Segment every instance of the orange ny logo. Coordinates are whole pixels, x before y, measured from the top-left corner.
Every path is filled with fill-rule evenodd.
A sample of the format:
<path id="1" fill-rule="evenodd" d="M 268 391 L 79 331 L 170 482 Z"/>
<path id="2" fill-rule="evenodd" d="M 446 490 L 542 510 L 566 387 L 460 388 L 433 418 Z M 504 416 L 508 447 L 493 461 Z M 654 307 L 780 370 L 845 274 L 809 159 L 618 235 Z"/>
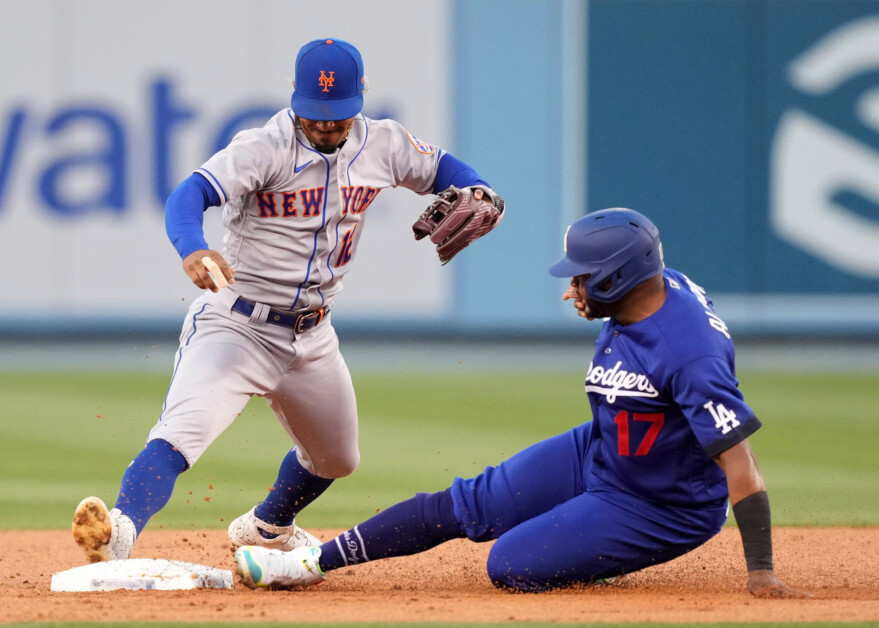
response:
<path id="1" fill-rule="evenodd" d="M 329 92 L 329 88 L 333 86 L 334 82 L 334 71 L 331 71 L 328 77 L 323 70 L 321 70 L 319 80 L 319 85 L 323 88 L 322 92 Z"/>

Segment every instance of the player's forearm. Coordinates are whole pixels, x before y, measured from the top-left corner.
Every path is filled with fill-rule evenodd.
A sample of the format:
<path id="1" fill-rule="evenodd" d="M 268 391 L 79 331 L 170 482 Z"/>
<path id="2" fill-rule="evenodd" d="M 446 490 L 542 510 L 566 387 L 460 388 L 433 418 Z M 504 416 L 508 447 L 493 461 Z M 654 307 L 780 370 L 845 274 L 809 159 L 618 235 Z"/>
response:
<path id="1" fill-rule="evenodd" d="M 445 153 L 440 159 L 437 169 L 436 179 L 434 184 L 433 193 L 437 195 L 451 186 L 461 188 L 479 186 L 491 187 L 472 167 L 456 158 L 449 153 Z"/>
<path id="2" fill-rule="evenodd" d="M 714 458 L 725 472 L 733 511 L 742 539 L 748 572 L 773 571 L 773 554 L 771 534 L 771 515 L 765 483 L 747 439 Z"/>
<path id="3" fill-rule="evenodd" d="M 165 222 L 167 235 L 180 256 L 184 259 L 194 251 L 210 248 L 205 240 L 203 230 L 203 215 L 208 206 L 219 204 L 219 198 L 204 178 L 197 174 L 193 174 L 179 185 L 171 194 L 166 203 Z"/>
<path id="4" fill-rule="evenodd" d="M 766 490 L 765 483 L 747 439 L 718 455 L 714 459 L 726 475 L 730 501 L 733 506 L 742 500 L 755 493 Z"/>

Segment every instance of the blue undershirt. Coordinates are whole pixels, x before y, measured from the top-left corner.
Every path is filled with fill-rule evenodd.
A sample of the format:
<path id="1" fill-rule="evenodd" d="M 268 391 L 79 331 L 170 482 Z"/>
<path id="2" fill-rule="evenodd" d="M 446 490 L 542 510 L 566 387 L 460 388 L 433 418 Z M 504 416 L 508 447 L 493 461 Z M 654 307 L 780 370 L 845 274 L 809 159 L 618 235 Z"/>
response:
<path id="1" fill-rule="evenodd" d="M 492 187 L 485 180 L 481 178 L 475 170 L 470 166 L 448 153 L 444 153 L 440 160 L 438 165 L 436 178 L 433 190 L 433 194 L 438 194 L 445 190 L 452 185 L 459 188 L 478 186 Z"/>
<path id="2" fill-rule="evenodd" d="M 198 250 L 206 250 L 210 248 L 204 237 L 203 228 L 204 211 L 210 206 L 220 206 L 220 198 L 213 186 L 201 174 L 193 173 L 176 188 L 167 199 L 165 219 L 166 232 L 171 242 L 182 258 Z"/>

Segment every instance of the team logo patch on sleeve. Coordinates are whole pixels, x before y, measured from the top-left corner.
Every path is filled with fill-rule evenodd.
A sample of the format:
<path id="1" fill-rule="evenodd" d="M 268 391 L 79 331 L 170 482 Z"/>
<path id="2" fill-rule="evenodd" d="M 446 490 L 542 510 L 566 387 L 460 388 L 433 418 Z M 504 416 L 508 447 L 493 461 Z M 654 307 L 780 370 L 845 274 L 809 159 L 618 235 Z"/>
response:
<path id="1" fill-rule="evenodd" d="M 715 405 L 713 401 L 709 401 L 703 405 L 711 414 L 715 422 L 715 427 L 724 435 L 728 434 L 732 429 L 740 426 L 741 424 L 733 411 L 727 410 L 723 404 L 719 404 Z"/>
<path id="2" fill-rule="evenodd" d="M 415 147 L 418 152 L 426 155 L 430 155 L 436 152 L 436 148 L 422 141 L 415 137 L 407 130 L 407 134 L 410 140 Z"/>

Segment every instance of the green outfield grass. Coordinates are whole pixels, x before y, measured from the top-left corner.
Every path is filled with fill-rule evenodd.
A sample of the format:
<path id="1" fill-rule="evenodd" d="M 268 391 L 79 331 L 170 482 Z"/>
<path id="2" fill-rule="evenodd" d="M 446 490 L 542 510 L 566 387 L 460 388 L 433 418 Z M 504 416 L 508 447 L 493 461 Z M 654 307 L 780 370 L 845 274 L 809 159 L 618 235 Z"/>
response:
<path id="1" fill-rule="evenodd" d="M 354 374 L 360 413 L 362 463 L 355 475 L 336 482 L 324 497 L 302 514 L 299 522 L 309 527 L 347 527 L 417 492 L 443 489 L 456 475 L 471 476 L 534 442 L 589 419 L 588 403 L 582 389 L 583 372 L 562 373 L 453 375 L 425 373 Z M 15 529 L 67 528 L 76 503 L 92 493 L 114 502 L 124 468 L 142 447 L 148 430 L 158 417 L 168 380 L 168 374 L 0 374 L 0 476 L 0 528 Z M 879 499 L 876 494 L 879 391 L 879 375 L 790 375 L 746 373 L 741 376 L 743 392 L 765 424 L 751 439 L 770 489 L 774 522 L 779 525 L 879 525 Z M 261 398 L 252 399 L 236 422 L 180 480 L 170 504 L 150 524 L 173 528 L 219 528 L 263 498 L 290 443 Z"/>

